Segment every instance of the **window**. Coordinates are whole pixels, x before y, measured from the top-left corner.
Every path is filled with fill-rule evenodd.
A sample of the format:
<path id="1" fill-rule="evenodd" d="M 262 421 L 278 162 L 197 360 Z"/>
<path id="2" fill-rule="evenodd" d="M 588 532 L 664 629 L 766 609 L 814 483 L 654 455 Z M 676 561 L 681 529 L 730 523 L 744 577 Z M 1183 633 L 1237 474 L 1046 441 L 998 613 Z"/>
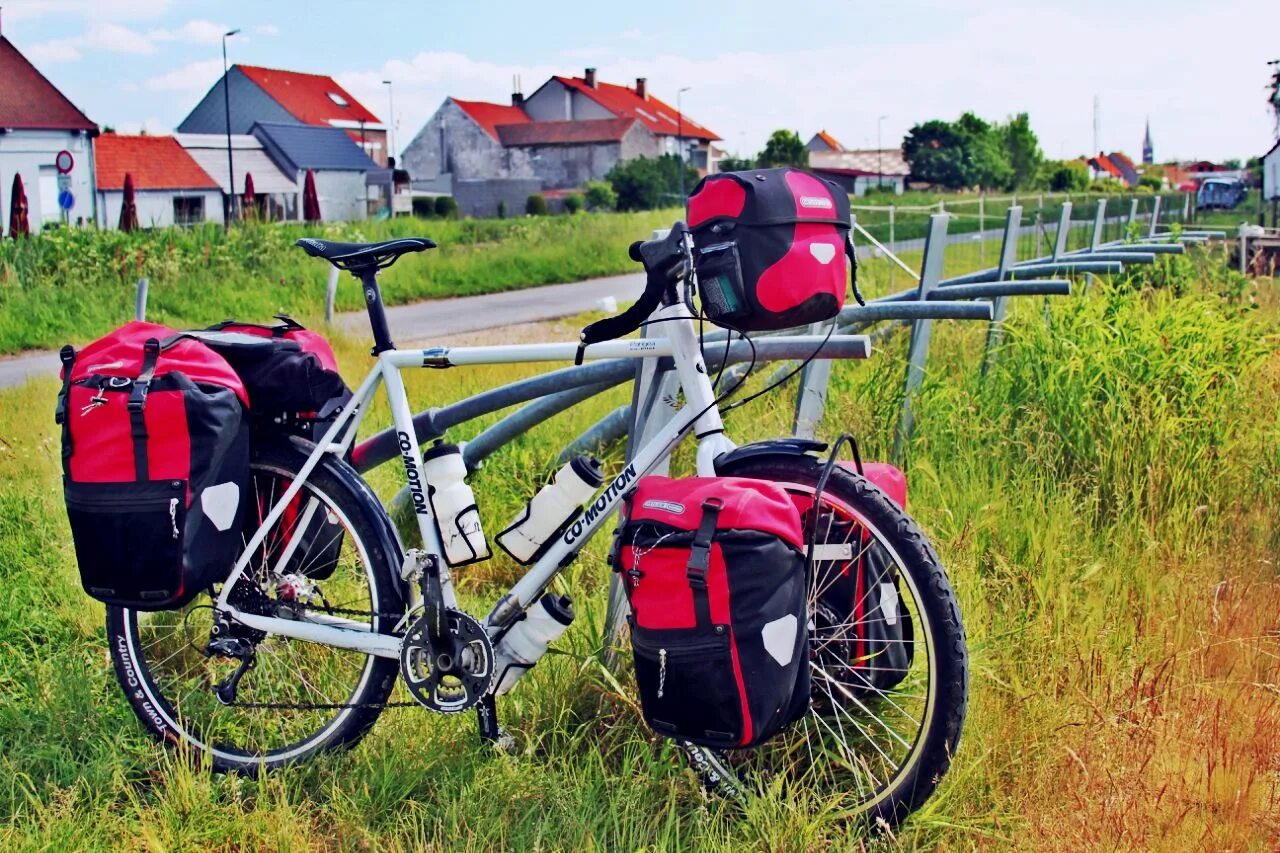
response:
<path id="1" fill-rule="evenodd" d="M 178 196 L 173 198 L 174 218 L 174 224 L 181 226 L 189 226 L 205 222 L 204 205 L 205 199 L 201 196 L 188 197 Z"/>
<path id="2" fill-rule="evenodd" d="M 348 101 L 340 94 L 333 92 L 326 93 L 332 102 L 341 107 L 345 107 L 349 106 Z"/>

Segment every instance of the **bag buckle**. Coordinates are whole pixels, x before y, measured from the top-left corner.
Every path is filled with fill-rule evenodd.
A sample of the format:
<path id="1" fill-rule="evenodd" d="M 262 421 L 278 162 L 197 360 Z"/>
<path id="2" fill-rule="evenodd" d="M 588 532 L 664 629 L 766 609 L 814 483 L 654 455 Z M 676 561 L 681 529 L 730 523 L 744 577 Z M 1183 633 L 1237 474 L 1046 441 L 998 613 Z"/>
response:
<path id="1" fill-rule="evenodd" d="M 710 550 L 718 520 L 719 513 L 723 508 L 723 499 L 713 497 L 705 500 L 702 504 L 703 515 L 692 543 L 690 557 L 687 566 L 687 578 L 691 587 L 698 589 L 706 589 L 706 578 L 710 565 Z"/>
<path id="2" fill-rule="evenodd" d="M 142 368 L 140 374 L 134 382 L 128 403 L 128 410 L 132 413 L 138 413 L 143 410 L 149 390 L 149 386 L 155 372 L 156 364 L 161 348 L 159 340 L 155 338 L 151 338 L 144 342 Z"/>

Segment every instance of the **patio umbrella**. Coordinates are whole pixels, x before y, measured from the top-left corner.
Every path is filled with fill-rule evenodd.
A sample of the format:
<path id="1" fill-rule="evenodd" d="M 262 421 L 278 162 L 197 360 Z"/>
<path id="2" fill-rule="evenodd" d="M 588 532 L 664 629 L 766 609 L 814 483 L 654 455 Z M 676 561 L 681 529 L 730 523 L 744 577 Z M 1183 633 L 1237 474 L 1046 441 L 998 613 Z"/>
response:
<path id="1" fill-rule="evenodd" d="M 251 173 L 246 172 L 245 181 L 243 207 L 245 211 L 251 211 L 257 213 L 255 188 Z"/>
<path id="2" fill-rule="evenodd" d="M 321 221 L 321 215 L 313 170 L 308 169 L 306 173 L 304 184 L 303 199 L 303 215 L 305 222 L 314 223 Z"/>
<path id="3" fill-rule="evenodd" d="M 26 236 L 30 235 L 30 228 L 28 214 L 28 203 L 23 182 L 20 174 L 15 173 L 11 195 L 9 230 L 10 236 L 16 240 L 19 235 Z"/>
<path id="4" fill-rule="evenodd" d="M 123 186 L 123 199 L 118 227 L 121 231 L 130 232 L 139 229 L 134 184 L 131 173 L 126 173 Z"/>

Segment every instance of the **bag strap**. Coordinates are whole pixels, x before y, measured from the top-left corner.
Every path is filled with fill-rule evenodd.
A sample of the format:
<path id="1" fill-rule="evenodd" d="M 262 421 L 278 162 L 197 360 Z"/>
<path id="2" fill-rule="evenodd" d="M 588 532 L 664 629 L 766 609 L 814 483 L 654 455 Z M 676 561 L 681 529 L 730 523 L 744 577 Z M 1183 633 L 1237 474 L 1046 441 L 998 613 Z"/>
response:
<path id="1" fill-rule="evenodd" d="M 845 247 L 845 252 L 850 262 L 852 291 L 856 301 L 859 306 L 865 306 L 866 302 L 858 287 L 857 274 L 858 266 L 851 230 L 846 236 Z"/>
<path id="2" fill-rule="evenodd" d="M 75 348 L 69 344 L 60 349 L 59 356 L 63 368 L 62 387 L 57 399 L 57 403 L 55 411 L 55 424 L 62 425 L 66 422 L 67 414 L 67 408 L 72 371 L 76 358 Z"/>
<path id="3" fill-rule="evenodd" d="M 693 594 L 696 620 L 696 624 L 710 626 L 712 622 L 706 579 L 710 564 L 710 552 L 720 513 L 724 505 L 722 499 L 713 497 L 702 502 L 702 519 L 695 533 L 687 566 L 687 578 Z"/>
<path id="4" fill-rule="evenodd" d="M 144 410 L 151 382 L 155 376 L 156 365 L 161 348 L 160 340 L 151 337 L 144 343 L 142 367 L 140 374 L 134 381 L 128 404 L 135 463 L 135 476 L 140 483 L 150 479 L 147 452 L 147 434 Z"/>

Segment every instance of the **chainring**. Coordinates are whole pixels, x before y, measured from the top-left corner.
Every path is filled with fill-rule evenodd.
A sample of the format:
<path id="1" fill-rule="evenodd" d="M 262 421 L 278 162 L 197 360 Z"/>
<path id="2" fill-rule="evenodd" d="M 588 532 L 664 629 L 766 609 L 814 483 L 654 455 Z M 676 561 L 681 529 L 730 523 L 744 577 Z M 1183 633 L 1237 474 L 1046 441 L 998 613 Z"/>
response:
<path id="1" fill-rule="evenodd" d="M 480 623 L 471 616 L 455 610 L 445 610 L 447 629 L 459 651 L 432 649 L 426 617 L 420 617 L 411 625 L 401 646 L 400 669 L 407 690 L 418 703 L 436 712 L 447 714 L 461 713 L 475 706 L 489 693 L 494 677 L 495 660 L 491 642 Z"/>

